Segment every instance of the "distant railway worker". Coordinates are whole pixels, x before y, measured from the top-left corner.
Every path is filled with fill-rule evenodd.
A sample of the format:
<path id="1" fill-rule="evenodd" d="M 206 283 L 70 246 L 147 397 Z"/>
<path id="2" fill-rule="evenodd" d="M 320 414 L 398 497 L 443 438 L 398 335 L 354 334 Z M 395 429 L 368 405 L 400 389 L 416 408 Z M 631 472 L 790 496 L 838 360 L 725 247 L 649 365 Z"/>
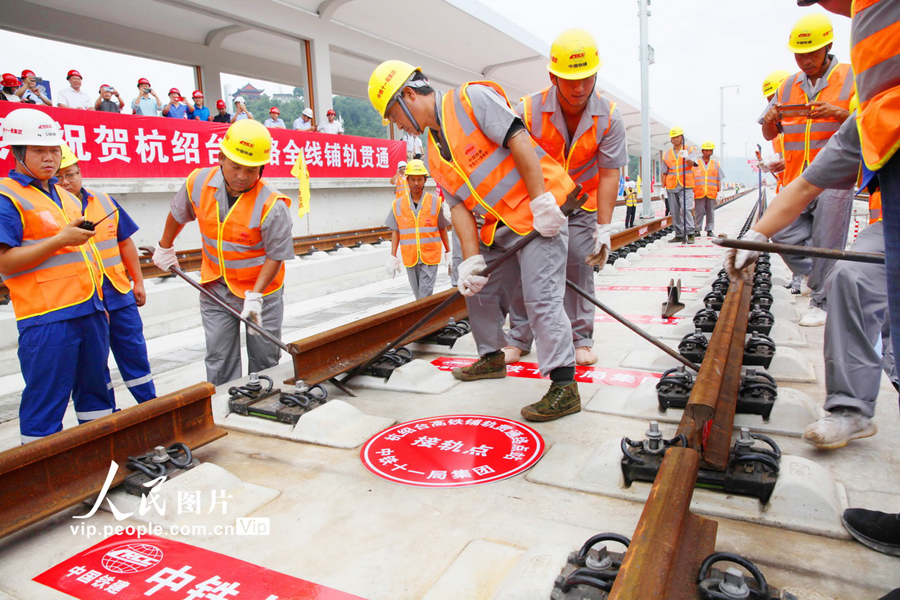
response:
<path id="1" fill-rule="evenodd" d="M 157 94 L 154 92 L 148 79 L 144 78 L 139 78 L 137 85 L 139 92 L 137 97 L 132 103 L 132 110 L 134 114 L 145 116 L 159 116 L 163 106 L 161 101 Z"/>
<path id="2" fill-rule="evenodd" d="M 628 228 L 634 227 L 636 212 L 637 201 L 636 184 L 635 182 L 630 180 L 628 176 L 626 176 L 624 189 L 626 201 L 626 210 L 625 227 Z"/>
<path id="3" fill-rule="evenodd" d="M 264 126 L 271 128 L 275 128 L 286 129 L 285 123 L 280 117 L 280 109 L 274 105 L 270 110 L 270 114 L 269 118 L 264 121 Z"/>
<path id="4" fill-rule="evenodd" d="M 146 296 L 137 249 L 131 237 L 139 228 L 112 196 L 82 187 L 81 164 L 67 144 L 63 144 L 61 161 L 57 175 L 61 187 L 79 199 L 85 218 L 97 224 L 96 233 L 90 244 L 101 259 L 97 262 L 102 265 L 102 280 L 103 302 L 107 311 L 109 327 L 109 345 L 125 385 L 138 403 L 157 397 L 152 377 L 142 322 L 138 308 L 146 303 Z M 114 393 L 110 387 L 110 393 L 114 402 Z"/>
<path id="5" fill-rule="evenodd" d="M 830 51 L 833 40 L 832 24 L 827 16 L 818 13 L 804 16 L 792 28 L 788 44 L 801 71 L 789 77 L 782 83 L 762 120 L 762 133 L 767 140 L 773 140 L 783 132 L 785 162 L 784 185 L 797 179 L 850 114 L 848 109 L 854 94 L 854 76 L 849 64 L 840 64 Z M 852 207 L 852 190 L 825 189 L 821 198 L 811 203 L 795 222 L 774 237 L 772 241 L 788 244 L 843 249 L 846 244 Z M 835 261 L 826 259 L 788 256 L 782 257 L 794 275 L 807 276 L 807 284 L 811 290 L 809 308 L 798 324 L 802 326 L 822 326 L 825 322 L 827 309 L 825 280 Z"/>
<path id="6" fill-rule="evenodd" d="M 667 202 L 675 230 L 675 236 L 667 241 L 671 243 L 681 243 L 694 244 L 694 231 L 695 227 L 693 210 L 694 206 L 694 179 L 693 168 L 699 160 L 695 147 L 686 148 L 684 144 L 684 133 L 682 127 L 675 127 L 670 130 L 670 138 L 673 148 L 668 150 L 665 154 L 662 174 L 665 178 L 665 187 L 667 191 Z"/>
<path id="7" fill-rule="evenodd" d="M 312 123 L 313 111 L 308 106 L 302 112 L 300 116 L 293 121 L 292 127 L 294 130 L 303 131 L 315 131 L 315 128 Z"/>
<path id="8" fill-rule="evenodd" d="M 404 134 L 402 141 L 404 141 L 406 145 L 407 155 L 407 160 L 410 161 L 414 159 L 421 159 L 424 154 L 423 146 L 420 137 L 412 134 Z"/>
<path id="9" fill-rule="evenodd" d="M 563 304 L 568 231 L 566 219 L 559 207 L 576 186 L 562 167 L 538 146 L 510 106 L 501 86 L 492 82 L 467 83 L 445 94 L 433 90 L 420 69 L 394 59 L 380 64 L 369 78 L 368 97 L 380 115 L 398 125 L 405 132 L 421 135 L 428 128 L 429 169 L 450 203 L 453 227 L 460 239 L 465 259 L 459 269 L 459 290 L 465 297 L 480 358 L 471 366 L 454 370 L 453 376 L 464 381 L 507 377 L 503 349 L 506 343 L 502 326 L 509 300 L 520 278 L 523 282 L 528 318 L 536 337 L 541 373 L 550 377 L 552 386 L 540 401 L 523 408 L 521 414 L 527 420 L 544 421 L 581 411 L 580 397 L 575 379 L 575 360 L 571 329 Z M 488 277 L 480 276 L 488 261 L 492 261 L 534 228 L 541 234 Z M 484 225 L 477 231 L 475 214 L 484 216 Z M 492 169 L 478 167 L 496 164 Z"/>
<path id="10" fill-rule="evenodd" d="M 289 212 L 290 200 L 262 179 L 263 167 L 269 163 L 272 141 L 270 133 L 261 123 L 247 119 L 230 126 L 220 145 L 219 166 L 194 170 L 189 176 L 185 184 L 173 199 L 162 237 L 153 256 L 154 263 L 164 271 L 178 265 L 174 248 L 174 240 L 189 221 L 198 220 L 204 246 L 200 281 L 208 291 L 222 298 L 246 319 L 255 321 L 276 337 L 280 337 L 283 317 L 283 285 L 286 261 L 294 258 L 291 217 Z M 241 377 L 240 321 L 202 293 L 200 303 L 207 348 L 205 361 L 208 381 L 218 385 Z M 276 365 L 280 354 L 278 346 L 248 329 L 247 348 L 250 372 L 258 372 Z"/>
<path id="11" fill-rule="evenodd" d="M 21 102 L 21 100 L 15 93 L 20 85 L 18 78 L 13 73 L 4 73 L 2 76 L 2 92 L 0 92 L 0 101 L 17 102 Z"/>
<path id="12" fill-rule="evenodd" d="M 714 234 L 715 216 L 718 192 L 721 188 L 724 174 L 720 163 L 711 158 L 716 145 L 711 141 L 705 141 L 701 147 L 702 156 L 694 169 L 695 234 L 699 236 L 704 229 L 704 218 L 706 223 L 705 228 L 707 236 L 711 238 Z"/>
<path id="13" fill-rule="evenodd" d="M 31 108 L 14 110 L 5 117 L 2 129 L 2 144 L 11 148 L 17 166 L 0 183 L 0 273 L 10 292 L 19 335 L 18 355 L 25 384 L 19 411 L 21 439 L 23 443 L 53 434 L 62 429 L 62 420 L 71 395 L 79 422 L 86 422 L 112 413 L 114 408 L 107 386 L 109 344 L 106 314 L 101 295 L 101 275 L 88 242 L 97 232 L 79 227 L 83 220 L 80 201 L 56 184 L 63 140 L 60 126 L 43 112 Z"/>
<path id="14" fill-rule="evenodd" d="M 446 253 L 451 252 L 447 229 L 451 224 L 444 214 L 442 199 L 424 191 L 428 173 L 422 160 L 411 160 L 406 173 L 409 191 L 395 200 L 385 222 L 386 226 L 391 229 L 391 252 L 386 267 L 389 275 L 394 276 L 400 272 L 401 266 L 405 266 L 414 297 L 419 299 L 432 295 L 438 271 L 438 267 Z"/>
<path id="15" fill-rule="evenodd" d="M 582 185 L 588 201 L 568 219 L 568 250 L 566 278 L 585 290 L 593 289 L 593 265 L 603 268 L 610 249 L 611 222 L 618 191 L 619 169 L 628 162 L 624 123 L 614 103 L 602 96 L 596 89 L 597 73 L 602 64 L 595 39 L 586 30 L 570 29 L 560 34 L 552 44 L 548 69 L 551 86 L 524 97 L 515 110 L 532 136 L 548 155 L 565 168 L 572 179 Z M 598 360 L 593 350 L 595 306 L 566 287 L 564 305 L 571 324 L 577 365 L 592 365 Z M 529 351 L 534 338 L 521 290 L 514 295 L 509 315 L 510 329 L 504 351 L 507 363 L 517 362 L 523 353 Z"/>
<path id="16" fill-rule="evenodd" d="M 216 103 L 217 113 L 210 121 L 218 123 L 231 124 L 232 115 L 227 112 L 227 106 L 224 100 L 219 99 Z"/>
<path id="17" fill-rule="evenodd" d="M 317 131 L 322 133 L 333 134 L 344 134 L 342 123 L 336 117 L 336 113 L 333 109 L 329 109 L 326 113 L 327 122 L 318 126 Z"/>
<path id="18" fill-rule="evenodd" d="M 395 199 L 401 197 L 401 195 L 406 193 L 406 188 L 407 184 L 406 179 L 406 174 L 407 162 L 402 160 L 397 163 L 397 172 L 390 178 L 390 183 L 395 186 Z"/>

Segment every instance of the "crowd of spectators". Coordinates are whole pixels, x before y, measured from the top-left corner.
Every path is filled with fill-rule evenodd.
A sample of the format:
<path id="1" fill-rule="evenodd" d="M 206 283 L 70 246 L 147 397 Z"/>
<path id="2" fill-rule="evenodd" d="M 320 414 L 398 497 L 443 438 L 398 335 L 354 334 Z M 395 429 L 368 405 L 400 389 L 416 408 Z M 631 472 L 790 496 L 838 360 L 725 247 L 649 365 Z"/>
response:
<path id="1" fill-rule="evenodd" d="M 54 101 L 50 99 L 39 84 L 42 80 L 33 71 L 25 69 L 19 77 L 11 73 L 2 74 L 0 101 L 117 113 L 121 113 L 126 107 L 126 102 L 114 86 L 101 84 L 97 98 L 82 90 L 83 78 L 79 71 L 73 69 L 68 72 L 66 77 L 69 87 L 57 92 Z M 131 112 L 136 115 L 205 121 L 228 124 L 245 119 L 255 119 L 242 96 L 234 97 L 234 114 L 228 112 L 226 101 L 219 99 L 216 103 L 217 114 L 213 114 L 205 104 L 204 94 L 199 90 L 194 90 L 189 101 L 175 86 L 168 90 L 166 104 L 147 78 L 140 78 L 137 83 L 137 94 L 130 104 Z M 343 134 L 343 126 L 333 109 L 326 112 L 327 122 L 317 127 L 313 122 L 313 111 L 306 107 L 300 116 L 292 124 L 293 130 Z M 263 123 L 266 127 L 287 129 L 278 107 L 274 105 Z"/>

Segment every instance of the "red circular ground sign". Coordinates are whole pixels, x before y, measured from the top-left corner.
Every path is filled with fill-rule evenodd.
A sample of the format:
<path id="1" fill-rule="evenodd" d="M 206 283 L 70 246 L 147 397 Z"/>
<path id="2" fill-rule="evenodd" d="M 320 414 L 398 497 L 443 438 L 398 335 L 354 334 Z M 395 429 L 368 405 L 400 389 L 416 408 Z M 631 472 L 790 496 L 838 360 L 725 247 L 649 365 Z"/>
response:
<path id="1" fill-rule="evenodd" d="M 422 487 L 462 487 L 497 481 L 519 474 L 531 467 L 541 458 L 545 448 L 544 441 L 536 431 L 516 421 L 484 415 L 452 415 L 424 418 L 399 424 L 381 432 L 369 440 L 362 449 L 361 458 L 367 469 L 381 478 L 407 485 Z"/>

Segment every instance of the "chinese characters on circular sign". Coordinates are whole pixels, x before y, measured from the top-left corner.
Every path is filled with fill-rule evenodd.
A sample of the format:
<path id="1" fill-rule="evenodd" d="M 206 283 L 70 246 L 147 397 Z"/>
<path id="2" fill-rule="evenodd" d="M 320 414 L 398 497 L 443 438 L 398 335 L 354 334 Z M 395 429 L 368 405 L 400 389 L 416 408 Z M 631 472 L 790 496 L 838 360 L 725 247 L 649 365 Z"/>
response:
<path id="1" fill-rule="evenodd" d="M 382 431 L 367 442 L 361 452 L 361 459 L 368 470 L 381 478 L 407 485 L 422 487 L 458 487 L 476 485 L 504 479 L 526 471 L 540 459 L 545 449 L 544 441 L 536 431 L 516 421 L 496 417 L 479 415 L 453 415 L 420 419 L 403 423 Z"/>

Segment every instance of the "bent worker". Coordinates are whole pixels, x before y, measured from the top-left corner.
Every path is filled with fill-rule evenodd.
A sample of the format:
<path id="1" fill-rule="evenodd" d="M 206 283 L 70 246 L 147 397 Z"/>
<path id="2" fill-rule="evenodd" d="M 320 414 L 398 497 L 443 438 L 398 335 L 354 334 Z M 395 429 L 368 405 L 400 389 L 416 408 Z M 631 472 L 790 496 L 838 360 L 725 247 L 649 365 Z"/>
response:
<path id="1" fill-rule="evenodd" d="M 139 228 L 112 196 L 83 187 L 81 164 L 67 144 L 61 144 L 62 157 L 57 176 L 61 186 L 81 201 L 82 212 L 86 219 L 96 224 L 96 235 L 89 241 L 98 257 L 103 277 L 102 290 L 109 323 L 109 345 L 126 387 L 139 404 L 156 397 L 143 329 L 143 323 L 138 310 L 147 301 L 137 249 L 131 237 Z M 110 386 L 109 392 L 114 401 L 114 389 Z"/>
<path id="2" fill-rule="evenodd" d="M 423 161 L 415 159 L 409 162 L 406 172 L 408 192 L 394 201 L 385 224 L 392 231 L 391 250 L 386 267 L 388 274 L 392 277 L 399 273 L 402 265 L 406 267 L 409 281 L 416 300 L 429 296 L 433 293 L 439 265 L 450 250 L 447 228 L 452 224 L 444 215 L 442 198 L 423 192 L 428 175 Z"/>
<path id="3" fill-rule="evenodd" d="M 79 226 L 84 221 L 79 200 L 56 184 L 63 140 L 60 126 L 42 111 L 20 108 L 8 114 L 4 121 L 2 145 L 10 147 L 17 166 L 0 183 L 0 273 L 10 292 L 19 335 L 18 355 L 25 384 L 19 411 L 21 442 L 25 443 L 61 431 L 68 400 L 72 397 L 79 424 L 113 413 L 114 407 L 107 386 L 109 343 L 106 314 L 102 299 L 101 271 L 88 243 L 97 233 Z"/>
<path id="4" fill-rule="evenodd" d="M 670 139 L 673 147 L 664 154 L 664 167 L 662 173 L 665 178 L 665 187 L 667 191 L 667 202 L 675 230 L 675 236 L 667 241 L 670 243 L 681 243 L 694 244 L 695 230 L 693 209 L 694 205 L 694 179 L 693 168 L 699 160 L 695 147 L 686 148 L 683 128 L 675 127 L 670 130 Z"/>
<path id="5" fill-rule="evenodd" d="M 694 179 L 695 233 L 698 237 L 704 229 L 704 219 L 706 235 L 711 238 L 714 234 L 715 214 L 718 192 L 722 185 L 723 171 L 719 162 L 711 158 L 715 147 L 714 142 L 707 140 L 701 146 L 701 157 L 694 169 Z"/>
<path id="6" fill-rule="evenodd" d="M 506 343 L 502 326 L 512 291 L 522 279 L 529 322 L 536 336 L 541 373 L 553 380 L 549 390 L 540 401 L 523 408 L 521 414 L 526 420 L 547 421 L 582 410 L 575 376 L 575 360 L 571 329 L 563 304 L 568 231 L 565 218 L 559 207 L 576 186 L 564 169 L 535 143 L 511 107 L 502 87 L 492 81 L 467 83 L 445 94 L 434 91 L 420 68 L 393 59 L 378 66 L 371 75 L 368 88 L 369 99 L 381 116 L 397 124 L 404 132 L 420 135 L 428 128 L 429 164 L 432 175 L 448 196 L 453 226 L 461 241 L 464 259 L 459 269 L 459 290 L 465 297 L 480 358 L 473 365 L 452 371 L 455 378 L 465 381 L 506 377 L 506 367 L 502 350 Z M 493 261 L 534 228 L 541 234 L 488 277 L 480 275 L 488 261 Z M 479 234 L 474 214 L 485 217 Z"/>
<path id="7" fill-rule="evenodd" d="M 565 168 L 572 179 L 582 186 L 589 199 L 568 218 L 568 249 L 566 278 L 585 290 L 593 289 L 594 265 L 602 269 L 609 254 L 612 217 L 618 192 L 619 170 L 628 160 L 624 123 L 614 103 L 602 96 L 596 89 L 597 72 L 602 65 L 596 41 L 590 33 L 581 29 L 571 29 L 560 34 L 552 44 L 548 69 L 551 86 L 524 97 L 516 109 L 532 136 L 547 154 Z M 571 323 L 577 366 L 597 363 L 593 338 L 596 307 L 567 286 L 563 305 Z M 510 328 L 504 353 L 507 363 L 516 363 L 522 354 L 529 351 L 534 337 L 531 329 L 520 284 L 510 309 Z"/>
<path id="8" fill-rule="evenodd" d="M 283 317 L 283 286 L 286 261 L 294 258 L 289 199 L 262 179 L 264 166 L 269 163 L 272 141 L 269 131 L 259 122 L 246 119 L 235 122 L 229 127 L 220 145 L 219 166 L 194 170 L 172 201 L 164 232 L 153 256 L 153 262 L 164 271 L 178 265 L 174 248 L 175 239 L 189 221 L 198 220 L 203 242 L 201 283 L 206 291 L 217 296 L 241 313 L 242 318 L 254 321 L 276 337 L 280 337 Z M 205 294 L 200 295 L 200 305 L 207 346 L 205 361 L 208 381 L 218 385 L 241 377 L 240 321 Z M 277 345 L 248 328 L 247 351 L 250 372 L 258 372 L 276 365 L 281 353 Z"/>

